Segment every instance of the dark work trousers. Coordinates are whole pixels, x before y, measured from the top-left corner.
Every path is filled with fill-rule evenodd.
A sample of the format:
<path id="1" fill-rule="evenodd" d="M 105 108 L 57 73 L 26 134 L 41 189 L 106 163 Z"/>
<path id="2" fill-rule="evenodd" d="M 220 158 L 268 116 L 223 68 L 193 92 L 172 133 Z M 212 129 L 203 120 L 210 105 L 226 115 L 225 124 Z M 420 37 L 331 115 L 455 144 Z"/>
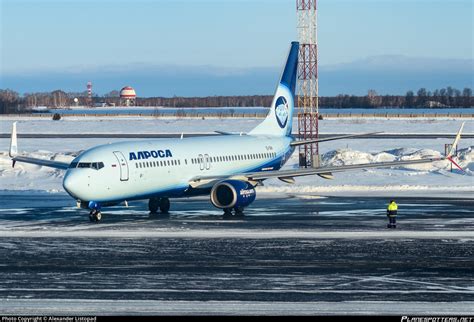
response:
<path id="1" fill-rule="evenodd" d="M 387 214 L 387 215 L 389 219 L 389 224 L 386 226 L 389 228 L 396 228 L 396 218 L 397 212 L 395 211 L 389 211 Z"/>

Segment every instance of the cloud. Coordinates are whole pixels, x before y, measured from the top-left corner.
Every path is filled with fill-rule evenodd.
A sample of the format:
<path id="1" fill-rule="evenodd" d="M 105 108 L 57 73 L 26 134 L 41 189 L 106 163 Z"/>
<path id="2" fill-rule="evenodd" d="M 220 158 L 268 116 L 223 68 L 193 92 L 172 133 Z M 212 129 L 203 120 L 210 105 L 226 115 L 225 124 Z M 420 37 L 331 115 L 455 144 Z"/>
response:
<path id="1" fill-rule="evenodd" d="M 123 65 L 110 65 L 98 67 L 84 66 L 76 66 L 57 71 L 47 70 L 23 72 L 16 74 L 4 74 L 0 80 L 0 88 L 10 88 L 22 93 L 48 91 L 59 89 L 75 92 L 84 91 L 87 82 L 92 80 L 95 93 L 103 94 L 130 84 L 135 88 L 139 96 L 202 96 L 225 95 L 268 95 L 273 93 L 280 73 L 281 67 L 249 68 L 241 68 L 208 66 L 158 65 L 142 63 Z M 456 88 L 473 87 L 473 60 L 428 58 L 390 55 L 369 57 L 343 64 L 320 66 L 319 73 L 320 96 L 329 96 L 343 93 L 359 95 L 365 95 L 368 89 L 374 89 L 381 94 L 403 94 L 408 90 L 416 90 L 422 87 L 430 89 L 452 86 Z"/>

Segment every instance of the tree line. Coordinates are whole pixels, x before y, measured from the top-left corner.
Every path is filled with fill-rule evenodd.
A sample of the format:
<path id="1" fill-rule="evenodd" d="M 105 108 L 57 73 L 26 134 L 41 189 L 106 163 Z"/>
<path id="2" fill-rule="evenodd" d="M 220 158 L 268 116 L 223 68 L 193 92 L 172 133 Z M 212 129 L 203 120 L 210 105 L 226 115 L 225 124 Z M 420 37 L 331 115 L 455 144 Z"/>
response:
<path id="1" fill-rule="evenodd" d="M 319 107 L 324 108 L 418 108 L 463 108 L 474 107 L 474 99 L 471 87 L 461 90 L 450 87 L 429 91 L 423 87 L 416 92 L 409 91 L 404 95 L 379 95 L 375 90 L 369 90 L 366 96 L 347 95 L 327 96 L 319 97 Z M 101 103 L 118 106 L 120 102 L 119 91 L 113 91 L 102 96 L 94 94 L 90 103 L 85 92 L 66 92 L 61 90 L 39 93 L 26 93 L 22 95 L 10 89 L 0 89 L 0 113 L 18 113 L 30 111 L 32 107 L 65 108 L 76 105 L 83 106 Z M 219 96 L 197 97 L 137 97 L 136 106 L 191 107 L 250 107 L 271 106 L 273 95 L 254 95 L 250 96 Z M 77 102 L 73 101 L 77 97 Z"/>

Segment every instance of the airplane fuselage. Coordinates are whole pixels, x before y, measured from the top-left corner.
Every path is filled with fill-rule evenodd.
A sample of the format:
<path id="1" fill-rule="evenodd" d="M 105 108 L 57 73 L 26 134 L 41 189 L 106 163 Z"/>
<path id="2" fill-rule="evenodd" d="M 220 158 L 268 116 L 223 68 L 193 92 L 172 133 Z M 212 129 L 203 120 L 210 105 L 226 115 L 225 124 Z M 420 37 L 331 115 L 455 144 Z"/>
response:
<path id="1" fill-rule="evenodd" d="M 294 148 L 289 145 L 294 139 L 289 137 L 238 135 L 226 135 L 214 137 L 198 137 L 178 139 L 159 139 L 123 142 L 98 146 L 85 151 L 72 162 L 64 177 L 63 185 L 66 191 L 74 198 L 81 201 L 110 202 L 144 199 L 155 197 L 181 197 L 191 195 L 208 194 L 210 189 L 195 189 L 190 186 L 190 181 L 194 178 L 212 175 L 226 177 L 238 173 L 279 170 L 293 153 Z"/>

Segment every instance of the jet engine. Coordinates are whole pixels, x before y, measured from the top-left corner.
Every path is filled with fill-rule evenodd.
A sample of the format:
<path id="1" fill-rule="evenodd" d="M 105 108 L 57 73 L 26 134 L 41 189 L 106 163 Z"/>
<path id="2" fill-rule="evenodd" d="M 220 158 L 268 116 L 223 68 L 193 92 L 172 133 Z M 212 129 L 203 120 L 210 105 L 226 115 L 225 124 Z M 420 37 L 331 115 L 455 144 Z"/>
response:
<path id="1" fill-rule="evenodd" d="M 256 193 L 254 187 L 249 183 L 244 181 L 234 180 L 227 180 L 216 183 L 213 187 L 210 194 L 211 201 L 214 206 L 218 208 L 224 209 L 233 208 L 243 208 L 249 205 L 254 201 L 256 197 Z"/>

